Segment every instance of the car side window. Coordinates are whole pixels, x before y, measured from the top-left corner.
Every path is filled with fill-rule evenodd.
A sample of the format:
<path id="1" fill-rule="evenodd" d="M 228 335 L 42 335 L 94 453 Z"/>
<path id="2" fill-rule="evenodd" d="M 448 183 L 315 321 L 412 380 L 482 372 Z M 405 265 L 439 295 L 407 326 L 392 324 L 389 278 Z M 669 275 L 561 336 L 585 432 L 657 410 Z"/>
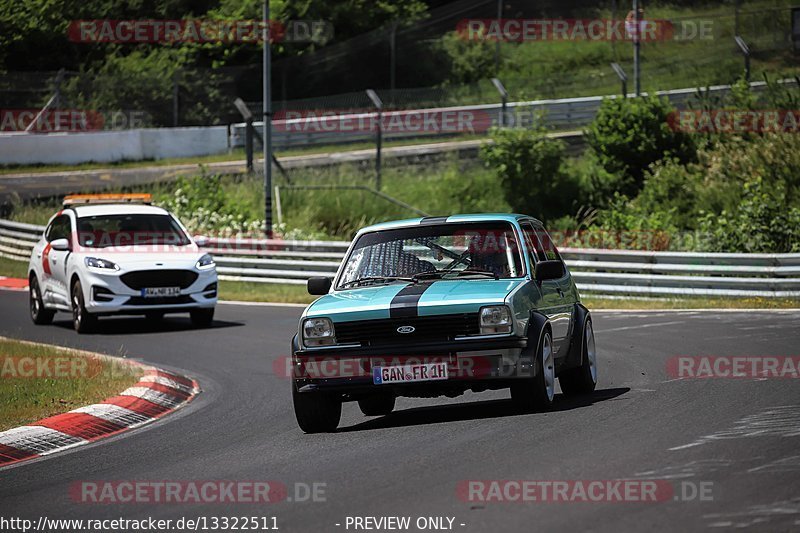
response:
<path id="1" fill-rule="evenodd" d="M 522 223 L 521 225 L 525 240 L 532 266 L 538 261 L 543 259 L 539 254 L 539 250 L 540 248 L 537 240 L 536 233 L 532 225 L 528 223 Z"/>
<path id="2" fill-rule="evenodd" d="M 58 239 L 70 239 L 70 218 L 66 215 L 60 215 L 53 220 L 47 230 L 45 236 L 48 243 Z"/>
<path id="3" fill-rule="evenodd" d="M 542 227 L 536 227 L 536 236 L 540 245 L 540 255 L 545 260 L 555 260 L 562 261 L 560 254 L 549 235 Z"/>

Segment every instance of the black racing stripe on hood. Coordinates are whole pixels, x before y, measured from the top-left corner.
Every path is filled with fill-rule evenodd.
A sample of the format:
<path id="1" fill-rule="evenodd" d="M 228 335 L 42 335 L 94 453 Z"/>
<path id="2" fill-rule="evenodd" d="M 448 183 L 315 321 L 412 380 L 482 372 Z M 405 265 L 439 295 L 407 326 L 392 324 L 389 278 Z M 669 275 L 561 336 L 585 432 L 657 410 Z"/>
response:
<path id="1" fill-rule="evenodd" d="M 424 293 L 433 283 L 415 283 L 406 286 L 397 293 L 390 303 L 390 318 L 405 318 L 418 316 L 418 303 L 421 297 Z"/>

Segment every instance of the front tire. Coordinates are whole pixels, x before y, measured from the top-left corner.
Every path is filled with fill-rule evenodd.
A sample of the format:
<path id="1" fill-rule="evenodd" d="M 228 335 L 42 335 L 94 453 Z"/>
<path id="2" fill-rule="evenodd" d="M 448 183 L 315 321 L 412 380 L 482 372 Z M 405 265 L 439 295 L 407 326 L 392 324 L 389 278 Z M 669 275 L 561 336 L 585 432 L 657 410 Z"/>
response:
<path id="1" fill-rule="evenodd" d="M 301 393 L 297 391 L 296 385 L 292 384 L 292 390 L 294 411 L 299 427 L 307 433 L 333 432 L 337 428 L 341 418 L 342 402 L 340 398 L 328 394 L 317 392 Z"/>
<path id="2" fill-rule="evenodd" d="M 591 319 L 587 319 L 585 324 L 582 342 L 582 349 L 581 366 L 568 370 L 559 376 L 559 381 L 562 391 L 565 395 L 574 395 L 587 394 L 594 391 L 597 383 L 597 360 L 595 344 Z"/>
<path id="3" fill-rule="evenodd" d="M 382 416 L 390 414 L 393 410 L 395 406 L 395 396 L 392 394 L 377 394 L 365 397 L 358 400 L 359 407 L 363 414 L 367 416 Z"/>
<path id="4" fill-rule="evenodd" d="M 80 334 L 92 332 L 95 329 L 97 321 L 97 317 L 88 312 L 86 308 L 82 289 L 80 281 L 76 281 L 72 287 L 71 296 L 72 308 L 73 326 L 76 332 Z"/>
<path id="5" fill-rule="evenodd" d="M 192 324 L 196 327 L 205 328 L 210 327 L 213 323 L 215 308 L 204 308 L 200 309 L 195 309 L 190 311 L 190 316 Z"/>
<path id="6" fill-rule="evenodd" d="M 535 358 L 536 374 L 533 378 L 521 380 L 511 386 L 511 395 L 513 403 L 524 412 L 532 412 L 536 410 L 547 410 L 553 406 L 555 386 L 555 370 L 552 337 L 549 330 L 545 330 L 540 341 Z"/>
<path id="7" fill-rule="evenodd" d="M 46 325 L 52 322 L 55 312 L 45 308 L 41 294 L 41 292 L 36 275 L 32 275 L 29 282 L 29 306 L 31 319 L 35 325 Z"/>

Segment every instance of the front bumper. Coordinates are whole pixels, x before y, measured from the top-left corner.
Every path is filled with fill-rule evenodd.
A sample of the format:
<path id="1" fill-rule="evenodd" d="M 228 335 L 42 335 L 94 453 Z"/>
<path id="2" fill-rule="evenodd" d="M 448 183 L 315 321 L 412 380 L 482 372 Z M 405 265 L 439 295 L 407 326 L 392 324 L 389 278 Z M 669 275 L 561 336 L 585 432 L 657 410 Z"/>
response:
<path id="1" fill-rule="evenodd" d="M 132 288 L 123 283 L 118 273 L 103 274 L 91 271 L 82 272 L 80 276 L 83 289 L 86 308 L 90 313 L 99 315 L 112 314 L 141 314 L 151 311 L 170 312 L 188 311 L 201 308 L 212 308 L 217 304 L 218 282 L 216 270 L 202 271 L 196 268 L 197 278 L 190 286 L 180 290 L 180 296 L 163 298 L 143 298 L 141 291 Z"/>
<path id="2" fill-rule="evenodd" d="M 506 336 L 498 338 L 462 339 L 441 343 L 373 347 L 347 346 L 298 350 L 293 354 L 291 371 L 297 390 L 301 392 L 326 391 L 357 397 L 365 394 L 390 391 L 399 396 L 420 396 L 457 395 L 467 390 L 481 390 L 506 387 L 516 378 L 530 377 L 533 365 L 522 356 L 527 346 L 527 339 Z M 412 365 L 421 363 L 438 363 L 447 365 L 447 379 L 384 384 L 375 384 L 372 371 L 377 367 Z"/>

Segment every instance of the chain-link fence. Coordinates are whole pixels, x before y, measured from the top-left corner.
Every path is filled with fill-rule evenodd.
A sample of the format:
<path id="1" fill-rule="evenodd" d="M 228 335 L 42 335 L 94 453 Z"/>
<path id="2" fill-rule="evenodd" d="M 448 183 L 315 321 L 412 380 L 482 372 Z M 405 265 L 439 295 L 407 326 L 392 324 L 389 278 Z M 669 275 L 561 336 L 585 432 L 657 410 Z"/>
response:
<path id="1" fill-rule="evenodd" d="M 499 102 L 501 97 L 489 78 L 500 77 L 512 101 L 614 94 L 622 90 L 621 80 L 609 65 L 616 62 L 628 75 L 628 91 L 633 90 L 632 42 L 628 39 L 560 39 L 546 40 L 468 39 L 456 32 L 466 21 L 496 19 L 499 13 L 502 20 L 624 20 L 630 13 L 630 2 L 573 0 L 558 2 L 525 2 L 486 0 L 459 0 L 431 10 L 425 18 L 411 22 L 397 21 L 360 36 L 288 58 L 276 57 L 273 69 L 273 105 L 276 112 L 326 110 L 345 112 L 374 109 L 364 89 L 375 89 L 387 109 L 399 110 Z M 0 110 L 38 110 L 54 97 L 51 109 L 87 109 L 108 115 L 122 116 L 122 120 L 105 120 L 104 128 L 140 126 L 155 127 L 225 124 L 242 120 L 232 101 L 241 97 L 257 117 L 261 112 L 261 64 L 211 69 L 180 67 L 166 63 L 156 69 L 132 71 L 108 69 L 88 72 L 54 71 L 9 72 L 0 77 Z M 675 2 L 667 6 L 646 6 L 644 17 L 670 25 L 668 38 L 641 42 L 641 88 L 648 91 L 731 83 L 743 74 L 746 60 L 733 38 L 739 35 L 750 49 L 750 79 L 760 79 L 765 72 L 776 78 L 798 73 L 798 58 L 792 43 L 792 8 L 790 0 L 765 0 L 757 2 Z M 7 131 L 18 125 L 5 123 L 0 129 Z"/>

